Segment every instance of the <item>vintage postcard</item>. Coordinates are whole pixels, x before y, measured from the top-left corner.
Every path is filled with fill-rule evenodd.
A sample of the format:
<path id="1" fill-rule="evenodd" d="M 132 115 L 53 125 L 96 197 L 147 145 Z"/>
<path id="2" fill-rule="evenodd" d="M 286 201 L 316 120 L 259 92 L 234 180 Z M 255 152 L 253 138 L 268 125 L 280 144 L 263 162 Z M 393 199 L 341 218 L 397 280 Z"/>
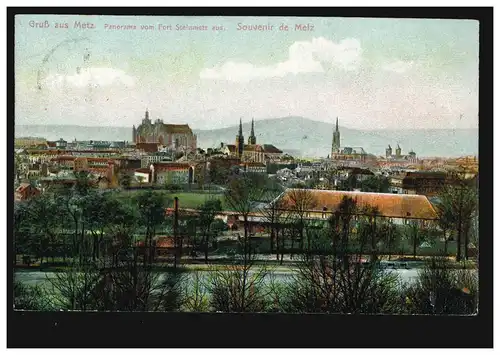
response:
<path id="1" fill-rule="evenodd" d="M 15 77 L 14 248 L 14 310 L 243 313 L 294 313 L 432 315 L 477 315 L 478 306 L 478 144 L 479 22 L 473 20 L 322 17 L 126 16 L 20 15 L 15 16 Z"/>

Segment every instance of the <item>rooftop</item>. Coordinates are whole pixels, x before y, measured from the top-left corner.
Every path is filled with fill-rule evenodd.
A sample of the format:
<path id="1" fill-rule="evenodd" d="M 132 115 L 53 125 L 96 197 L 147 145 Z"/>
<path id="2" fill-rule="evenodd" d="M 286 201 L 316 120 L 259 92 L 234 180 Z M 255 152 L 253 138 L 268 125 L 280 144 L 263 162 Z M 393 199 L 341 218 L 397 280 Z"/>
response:
<path id="1" fill-rule="evenodd" d="M 368 206 L 378 208 L 381 216 L 395 218 L 408 218 L 435 219 L 437 216 L 435 211 L 427 197 L 422 195 L 397 194 L 383 193 L 357 192 L 322 190 L 287 189 L 280 197 L 288 208 L 292 208 L 295 191 L 309 191 L 311 198 L 311 211 L 322 211 L 325 206 L 330 211 L 336 211 L 344 196 L 353 199 L 357 202 L 359 207 Z"/>

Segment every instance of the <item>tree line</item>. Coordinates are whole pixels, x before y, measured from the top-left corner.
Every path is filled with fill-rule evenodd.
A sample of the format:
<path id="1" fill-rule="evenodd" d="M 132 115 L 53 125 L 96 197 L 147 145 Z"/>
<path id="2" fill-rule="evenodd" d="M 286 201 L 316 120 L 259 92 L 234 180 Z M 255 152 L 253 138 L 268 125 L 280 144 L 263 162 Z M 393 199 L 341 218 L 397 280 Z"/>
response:
<path id="1" fill-rule="evenodd" d="M 256 175 L 247 174 L 230 178 L 224 197 L 228 205 L 242 217 L 243 233 L 232 254 L 231 261 L 222 266 L 210 266 L 206 273 L 192 272 L 178 262 L 182 256 L 182 235 L 194 236 L 190 242 L 202 249 L 208 262 L 208 247 L 224 227 L 217 226 L 215 215 L 222 208 L 219 200 L 209 200 L 200 207 L 196 217 L 186 216 L 180 224 L 178 216 L 165 215 L 165 207 L 173 202 L 166 197 L 149 191 L 137 195 L 130 204 L 123 203 L 111 194 L 93 189 L 83 175 L 73 188 L 55 191 L 16 205 L 14 229 L 15 251 L 34 253 L 41 259 L 58 255 L 53 248 L 63 247 L 62 257 L 68 259 L 68 267 L 49 281 L 50 291 L 17 283 L 15 288 L 16 308 L 25 309 L 118 310 L 140 311 L 151 310 L 168 311 L 175 310 L 241 312 L 271 311 L 280 312 L 383 313 L 474 313 L 477 301 L 477 282 L 475 274 L 466 270 L 452 271 L 446 259 L 435 259 L 420 272 L 417 283 L 403 286 L 397 277 L 379 268 L 380 245 L 393 243 L 397 233 L 394 225 L 381 217 L 376 209 L 359 206 L 353 199 L 345 198 L 324 225 L 318 225 L 307 218 L 307 212 L 315 202 L 309 190 L 297 190 L 292 195 L 293 207 L 285 211 L 278 197 L 283 192 L 278 186 Z M 276 258 L 283 262 L 285 240 L 298 244 L 295 260 L 296 272 L 286 282 L 277 280 L 271 266 L 256 265 L 256 250 L 251 237 L 251 213 L 257 210 L 262 211 Z M 471 208 L 472 190 L 465 186 L 460 190 L 450 190 L 443 193 L 440 210 L 443 231 L 453 230 L 458 238 L 468 238 L 467 229 L 476 209 Z M 159 233 L 174 234 L 175 240 L 175 268 L 156 270 L 155 236 Z M 257 201 L 270 201 L 265 208 L 257 206 Z M 136 247 L 140 238 L 143 247 Z M 367 255 L 369 262 L 360 262 Z M 415 236 L 420 231 L 415 224 Z"/>

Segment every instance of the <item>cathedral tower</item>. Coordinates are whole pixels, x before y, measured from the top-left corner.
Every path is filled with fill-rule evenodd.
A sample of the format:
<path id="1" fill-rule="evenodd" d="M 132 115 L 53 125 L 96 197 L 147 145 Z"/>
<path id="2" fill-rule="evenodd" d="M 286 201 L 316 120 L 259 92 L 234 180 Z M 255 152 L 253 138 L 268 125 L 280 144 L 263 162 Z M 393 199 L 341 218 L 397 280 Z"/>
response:
<path id="1" fill-rule="evenodd" d="M 238 157 L 241 158 L 243 153 L 244 147 L 244 137 L 242 131 L 242 122 L 240 117 L 240 121 L 238 134 L 236 137 L 236 143 L 235 141 L 236 148 L 236 152 Z"/>
<path id="2" fill-rule="evenodd" d="M 256 139 L 254 131 L 254 120 L 252 119 L 251 127 L 251 131 L 250 135 L 248 139 L 248 144 L 251 145 L 255 145 L 256 143 Z"/>
<path id="3" fill-rule="evenodd" d="M 135 125 L 133 125 L 133 138 L 132 142 L 134 143 L 136 142 L 137 132 Z"/>
<path id="4" fill-rule="evenodd" d="M 401 149 L 398 143 L 396 150 L 396 157 L 399 158 L 401 157 Z"/>
<path id="5" fill-rule="evenodd" d="M 392 148 L 389 144 L 388 148 L 386 148 L 386 158 L 391 158 L 392 156 Z"/>
<path id="6" fill-rule="evenodd" d="M 338 151 L 340 147 L 340 135 L 338 123 L 338 116 L 336 120 L 336 125 L 335 130 L 333 133 L 332 145 L 331 154 L 332 156 L 336 154 Z"/>

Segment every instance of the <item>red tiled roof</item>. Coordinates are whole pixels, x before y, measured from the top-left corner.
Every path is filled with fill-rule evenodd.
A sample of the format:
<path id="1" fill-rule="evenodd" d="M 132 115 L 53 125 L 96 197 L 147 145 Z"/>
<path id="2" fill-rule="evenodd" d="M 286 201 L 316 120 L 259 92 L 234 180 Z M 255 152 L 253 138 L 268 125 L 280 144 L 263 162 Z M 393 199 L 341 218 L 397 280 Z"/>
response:
<path id="1" fill-rule="evenodd" d="M 77 158 L 73 156 L 60 156 L 50 159 L 50 161 L 73 161 Z"/>
<path id="2" fill-rule="evenodd" d="M 164 124 L 164 126 L 166 129 L 167 133 L 177 133 L 192 134 L 192 131 L 188 124 Z"/>
<path id="3" fill-rule="evenodd" d="M 254 151 L 261 152 L 263 151 L 262 146 L 258 145 L 244 145 L 244 151 Z"/>
<path id="4" fill-rule="evenodd" d="M 29 154 L 37 154 L 56 155 L 63 154 L 65 153 L 64 149 L 63 151 L 55 150 L 46 150 L 32 149 L 28 149 L 25 151 Z"/>
<path id="5" fill-rule="evenodd" d="M 352 198 L 356 200 L 359 207 L 368 206 L 378 208 L 381 216 L 396 218 L 410 218 L 433 219 L 437 218 L 436 212 L 427 197 L 422 195 L 396 194 L 357 192 L 322 190 L 287 189 L 284 194 L 280 197 L 285 204 L 285 208 L 291 208 L 293 204 L 293 195 L 304 191 L 308 191 L 307 193 L 312 199 L 310 211 L 321 211 L 325 206 L 329 211 L 336 210 L 341 202 L 344 196 Z"/>
<path id="6" fill-rule="evenodd" d="M 24 190 L 30 186 L 30 184 L 28 183 L 21 183 L 19 187 L 16 190 L 16 192 L 20 192 Z"/>
<path id="7" fill-rule="evenodd" d="M 156 171 L 161 170 L 177 170 L 182 169 L 180 170 L 189 169 L 190 165 L 185 163 L 173 163 L 167 162 L 169 163 L 153 163 L 154 168 Z"/>
<path id="8" fill-rule="evenodd" d="M 140 169 L 135 169 L 135 172 L 142 173 L 150 173 L 150 169 L 146 168 L 138 168 Z"/>
<path id="9" fill-rule="evenodd" d="M 263 147 L 264 152 L 267 153 L 279 153 L 279 154 L 283 153 L 282 151 L 273 145 L 269 144 L 264 144 Z"/>
<path id="10" fill-rule="evenodd" d="M 136 149 L 142 150 L 145 152 L 156 152 L 158 151 L 159 143 L 137 143 L 136 145 Z"/>
<path id="11" fill-rule="evenodd" d="M 49 147 L 56 147 L 56 142 L 54 141 L 55 142 L 49 141 L 46 142 L 48 148 Z"/>

